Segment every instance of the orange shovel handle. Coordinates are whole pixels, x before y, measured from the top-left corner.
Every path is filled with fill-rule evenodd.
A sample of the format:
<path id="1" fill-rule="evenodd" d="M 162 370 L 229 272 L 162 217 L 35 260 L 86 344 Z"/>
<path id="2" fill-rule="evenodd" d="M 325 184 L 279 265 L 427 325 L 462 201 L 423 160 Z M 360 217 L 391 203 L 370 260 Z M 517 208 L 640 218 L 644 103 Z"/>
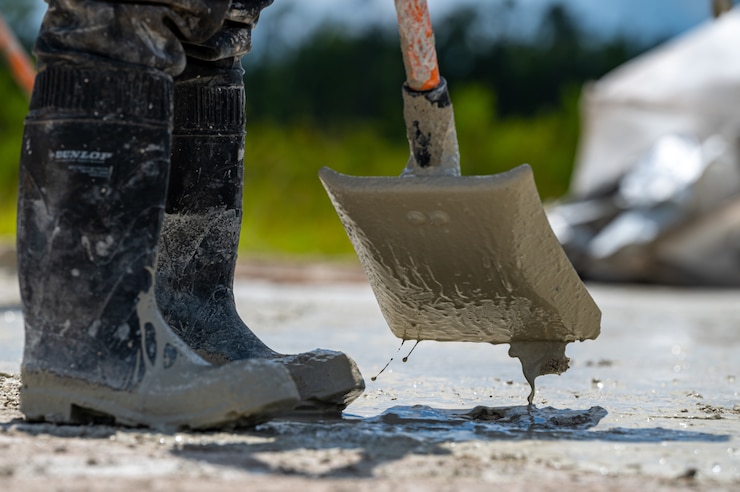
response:
<path id="1" fill-rule="evenodd" d="M 36 74 L 32 62 L 26 53 L 21 47 L 14 35 L 5 22 L 1 15 L 0 17 L 0 46 L 7 60 L 13 76 L 26 93 L 30 95 L 32 91 Z"/>
<path id="2" fill-rule="evenodd" d="M 407 79 L 407 83 L 410 88 L 419 91 L 426 91 L 436 88 L 441 83 L 433 30 L 426 0 L 395 0 L 402 50 Z"/>

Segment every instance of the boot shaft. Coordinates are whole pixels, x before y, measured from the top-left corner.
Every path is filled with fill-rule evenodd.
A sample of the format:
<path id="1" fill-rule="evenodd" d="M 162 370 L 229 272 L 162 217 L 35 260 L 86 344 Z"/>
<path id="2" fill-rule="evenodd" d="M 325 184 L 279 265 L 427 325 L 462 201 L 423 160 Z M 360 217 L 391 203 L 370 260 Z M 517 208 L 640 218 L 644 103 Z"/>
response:
<path id="1" fill-rule="evenodd" d="M 167 214 L 208 212 L 214 209 L 236 210 L 240 216 L 243 181 L 243 160 L 245 129 L 245 95 L 242 69 L 238 59 L 225 60 L 213 63 L 189 58 L 187 71 L 175 79 L 175 103 L 171 173 L 168 192 Z"/>
<path id="2" fill-rule="evenodd" d="M 242 215 L 243 167 L 245 121 L 243 71 L 237 60 L 212 63 L 190 60 L 186 72 L 176 79 L 172 166 L 158 268 L 158 293 L 160 304 L 167 306 L 188 304 L 186 297 L 193 296 L 207 300 L 217 291 L 222 295 L 230 295 L 236 261 Z M 180 300 L 180 294 L 188 294 Z"/>
<path id="3" fill-rule="evenodd" d="M 151 286 L 157 241 L 160 232 L 168 177 L 172 108 L 172 79 L 160 71 L 110 63 L 94 65 L 59 58 L 42 60 L 25 128 L 20 171 L 18 222 L 18 257 L 20 285 L 26 329 L 25 363 L 46 363 L 76 371 L 94 373 L 105 370 L 99 377 L 125 385 L 135 383 L 139 374 L 133 373 L 145 345 L 146 334 L 136 314 L 137 297 Z M 99 364 L 101 358 L 122 360 L 122 364 Z"/>
<path id="4" fill-rule="evenodd" d="M 243 166 L 245 123 L 243 72 L 238 60 L 209 63 L 192 60 L 185 72 L 176 79 L 175 98 L 176 106 L 171 175 L 157 269 L 157 301 L 169 325 L 195 349 L 203 349 L 205 335 L 229 326 L 229 321 L 238 319 L 234 304 L 232 287 L 236 265 L 242 215 Z M 263 353 L 272 353 L 266 347 Z"/>

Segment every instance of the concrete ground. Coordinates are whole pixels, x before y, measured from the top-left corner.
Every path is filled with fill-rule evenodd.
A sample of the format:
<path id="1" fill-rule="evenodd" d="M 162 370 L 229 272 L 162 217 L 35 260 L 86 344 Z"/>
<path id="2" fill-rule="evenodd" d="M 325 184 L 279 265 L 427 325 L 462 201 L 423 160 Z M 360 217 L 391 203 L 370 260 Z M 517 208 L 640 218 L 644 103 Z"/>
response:
<path id="1" fill-rule="evenodd" d="M 162 434 L 143 430 L 98 426 L 59 426 L 25 423 L 18 409 L 17 392 L 22 343 L 22 322 L 14 276 L 8 270 L 0 279 L 0 490 L 203 490 L 289 490 L 489 490 L 494 487 L 516 490 L 740 490 L 740 292 L 733 290 L 682 290 L 627 286 L 589 285 L 589 289 L 604 313 L 601 338 L 568 347 L 573 367 L 561 376 L 539 377 L 534 410 L 526 411 L 528 389 L 517 360 L 508 358 L 506 346 L 423 342 L 404 363 L 412 344 L 401 346 L 387 328 L 369 289 L 355 270 L 250 267 L 250 280 L 241 278 L 236 285 L 237 306 L 245 319 L 275 350 L 297 352 L 319 347 L 344 350 L 355 358 L 367 380 L 367 392 L 338 419 L 281 419 L 254 428 L 219 432 Z M 391 358 L 395 359 L 376 381 L 371 380 Z"/>

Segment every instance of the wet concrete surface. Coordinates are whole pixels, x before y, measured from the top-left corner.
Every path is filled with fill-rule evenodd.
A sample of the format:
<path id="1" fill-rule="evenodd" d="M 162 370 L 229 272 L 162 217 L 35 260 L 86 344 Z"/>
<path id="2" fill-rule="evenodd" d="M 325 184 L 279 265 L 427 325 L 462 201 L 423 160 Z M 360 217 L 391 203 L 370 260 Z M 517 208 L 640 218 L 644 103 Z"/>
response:
<path id="1" fill-rule="evenodd" d="M 0 374 L 5 402 L 0 401 L 0 483 L 35 491 L 61 476 L 71 488 L 99 485 L 103 477 L 119 477 L 120 482 L 104 482 L 113 489 L 119 486 L 195 488 L 203 480 L 231 489 L 246 480 L 272 491 L 299 485 L 307 490 L 481 489 L 502 484 L 513 490 L 617 490 L 646 486 L 652 490 L 740 490 L 740 329 L 740 290 L 688 290 L 627 286 L 588 285 L 604 316 L 600 338 L 567 347 L 572 367 L 562 375 L 539 377 L 533 408 L 525 406 L 529 390 L 518 361 L 507 356 L 508 345 L 422 342 L 403 363 L 414 343 L 397 341 L 385 324 L 368 286 L 363 282 L 278 283 L 265 280 L 238 280 L 235 293 L 242 318 L 272 347 L 287 354 L 321 347 L 345 351 L 356 359 L 369 388 L 339 419 L 296 416 L 272 421 L 254 428 L 215 433 L 182 433 L 166 435 L 124 428 L 30 424 L 20 419 L 15 391 L 22 349 L 22 321 L 12 274 L 0 278 Z M 378 380 L 370 380 L 393 358 Z"/>

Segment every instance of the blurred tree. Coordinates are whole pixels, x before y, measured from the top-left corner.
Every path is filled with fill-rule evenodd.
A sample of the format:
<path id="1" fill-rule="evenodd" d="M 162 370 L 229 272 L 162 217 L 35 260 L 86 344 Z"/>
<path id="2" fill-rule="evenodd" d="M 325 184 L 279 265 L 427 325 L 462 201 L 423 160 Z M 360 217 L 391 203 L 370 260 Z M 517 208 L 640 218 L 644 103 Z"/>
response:
<path id="1" fill-rule="evenodd" d="M 535 115 L 541 110 L 559 108 L 561 95 L 575 86 L 580 87 L 585 81 L 598 78 L 646 48 L 636 45 L 623 38 L 596 43 L 581 29 L 566 7 L 558 3 L 549 8 L 535 37 L 499 35 L 489 19 L 505 24 L 507 16 L 511 14 L 511 0 L 481 7 L 464 6 L 436 23 L 438 51 L 442 72 L 452 88 L 461 84 L 474 83 L 489 87 L 498 97 L 498 109 L 501 115 Z M 322 26 L 305 42 L 286 51 L 279 57 L 270 57 L 252 66 L 246 58 L 250 114 L 279 122 L 286 122 L 292 119 L 307 119 L 323 126 L 344 126 L 347 121 L 372 120 L 385 132 L 397 131 L 400 95 L 403 73 L 396 30 L 378 26 L 352 35 L 338 26 Z"/>
<path id="2" fill-rule="evenodd" d="M 402 61 L 387 29 L 376 27 L 352 36 L 337 26 L 325 25 L 307 41 L 278 58 L 270 57 L 255 65 L 250 65 L 248 56 L 245 60 L 248 114 L 281 123 L 298 120 L 319 124 L 326 128 L 346 125 L 348 122 L 369 121 L 384 123 L 397 121 L 403 70 Z"/>
<path id="3" fill-rule="evenodd" d="M 15 202 L 18 173 L 18 163 L 20 152 L 24 119 L 27 112 L 28 98 L 13 78 L 4 57 L 0 56 L 0 92 L 2 99 L 0 106 L 0 237 L 11 235 L 15 229 Z M 34 18 L 39 6 L 39 0 L 0 0 L 0 13 L 19 39 L 26 50 L 30 50 L 37 30 Z"/>

